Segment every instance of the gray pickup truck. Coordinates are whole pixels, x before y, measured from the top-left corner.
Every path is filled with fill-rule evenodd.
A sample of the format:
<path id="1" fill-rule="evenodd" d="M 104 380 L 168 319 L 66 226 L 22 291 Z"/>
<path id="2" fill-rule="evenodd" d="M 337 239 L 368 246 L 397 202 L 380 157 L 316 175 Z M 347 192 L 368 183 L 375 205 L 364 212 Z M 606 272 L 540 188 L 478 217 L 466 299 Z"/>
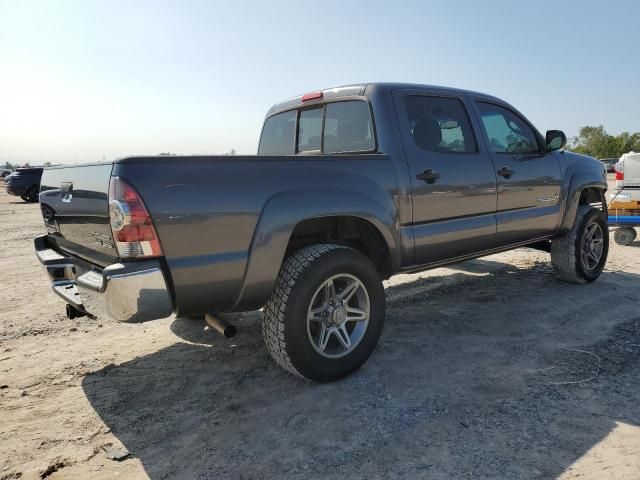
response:
<path id="1" fill-rule="evenodd" d="M 40 200 L 47 233 L 35 239 L 35 248 L 56 293 L 66 301 L 68 315 L 108 315 L 120 321 L 143 321 L 170 316 L 203 316 L 223 323 L 215 314 L 263 309 L 263 333 L 267 348 L 278 364 L 293 373 L 314 381 L 332 381 L 356 371 L 374 350 L 382 330 L 385 313 L 383 280 L 397 273 L 415 272 L 528 245 L 548 250 L 558 279 L 582 284 L 597 279 L 605 265 L 609 244 L 605 199 L 606 173 L 598 160 L 561 150 L 567 137 L 555 129 L 542 136 L 520 112 L 498 98 L 470 91 L 421 85 L 376 83 L 346 86 L 314 92 L 274 105 L 266 115 L 257 156 L 135 156 L 104 163 L 46 169 L 42 178 Z"/>

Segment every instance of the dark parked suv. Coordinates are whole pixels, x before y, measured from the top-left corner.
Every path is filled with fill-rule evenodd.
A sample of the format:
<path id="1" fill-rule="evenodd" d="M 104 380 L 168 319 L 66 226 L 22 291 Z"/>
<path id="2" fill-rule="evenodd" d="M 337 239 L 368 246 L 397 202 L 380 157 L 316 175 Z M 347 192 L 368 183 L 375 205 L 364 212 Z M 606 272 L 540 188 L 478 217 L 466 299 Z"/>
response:
<path id="1" fill-rule="evenodd" d="M 19 168 L 13 173 L 5 178 L 5 186 L 6 192 L 12 195 L 20 196 L 25 202 L 37 202 L 39 193 L 41 179 L 43 171 L 43 167 L 27 167 L 23 168 Z"/>

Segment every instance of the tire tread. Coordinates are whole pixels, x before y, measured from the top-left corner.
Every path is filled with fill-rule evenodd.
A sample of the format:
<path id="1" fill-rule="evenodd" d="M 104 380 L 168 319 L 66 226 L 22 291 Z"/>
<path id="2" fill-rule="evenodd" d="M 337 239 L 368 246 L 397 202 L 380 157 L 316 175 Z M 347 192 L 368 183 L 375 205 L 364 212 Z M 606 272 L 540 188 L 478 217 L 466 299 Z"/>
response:
<path id="1" fill-rule="evenodd" d="M 588 205 L 579 205 L 573 225 L 569 232 L 563 236 L 553 239 L 551 243 L 551 260 L 554 271 L 557 278 L 568 283 L 584 284 L 590 281 L 582 275 L 578 268 L 578 236 L 587 216 L 595 208 Z M 604 235 L 608 234 L 605 230 Z"/>
<path id="2" fill-rule="evenodd" d="M 276 362 L 284 369 L 297 376 L 306 379 L 306 377 L 295 368 L 286 348 L 285 333 L 285 315 L 290 295 L 300 276 L 308 267 L 328 253 L 337 249 L 348 248 L 330 244 L 319 244 L 306 247 L 286 258 L 277 277 L 274 290 L 265 306 L 262 325 L 263 336 L 267 349 Z"/>

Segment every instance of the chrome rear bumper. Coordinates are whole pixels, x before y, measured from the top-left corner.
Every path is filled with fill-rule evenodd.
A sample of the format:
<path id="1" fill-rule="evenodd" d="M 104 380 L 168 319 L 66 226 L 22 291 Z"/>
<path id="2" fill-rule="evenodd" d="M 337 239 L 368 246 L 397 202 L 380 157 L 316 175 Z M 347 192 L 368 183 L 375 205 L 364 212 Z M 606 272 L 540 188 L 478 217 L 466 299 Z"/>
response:
<path id="1" fill-rule="evenodd" d="M 101 269 L 78 258 L 66 255 L 49 247 L 46 240 L 47 235 L 37 237 L 34 241 L 37 256 L 51 279 L 53 291 L 72 306 L 92 316 L 108 315 L 116 320 L 126 322 L 138 322 L 168 317 L 174 311 L 159 260 L 145 260 L 134 262 L 113 264 Z"/>

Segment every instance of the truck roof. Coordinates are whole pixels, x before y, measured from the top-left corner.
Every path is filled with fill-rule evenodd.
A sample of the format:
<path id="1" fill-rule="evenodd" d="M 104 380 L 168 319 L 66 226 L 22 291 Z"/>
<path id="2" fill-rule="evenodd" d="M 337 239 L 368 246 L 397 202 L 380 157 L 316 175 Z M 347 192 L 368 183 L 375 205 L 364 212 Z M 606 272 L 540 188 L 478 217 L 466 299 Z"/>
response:
<path id="1" fill-rule="evenodd" d="M 416 89 L 433 90 L 458 94 L 471 94 L 496 101 L 504 103 L 504 101 L 496 97 L 480 92 L 457 88 L 434 85 L 396 82 L 374 82 L 370 83 L 351 84 L 313 91 L 323 93 L 323 99 L 352 96 L 362 96 L 373 93 L 373 91 L 386 91 L 398 89 Z M 302 97 L 306 94 L 301 94 L 274 104 L 268 111 L 267 117 L 276 112 L 298 107 L 302 104 Z"/>

